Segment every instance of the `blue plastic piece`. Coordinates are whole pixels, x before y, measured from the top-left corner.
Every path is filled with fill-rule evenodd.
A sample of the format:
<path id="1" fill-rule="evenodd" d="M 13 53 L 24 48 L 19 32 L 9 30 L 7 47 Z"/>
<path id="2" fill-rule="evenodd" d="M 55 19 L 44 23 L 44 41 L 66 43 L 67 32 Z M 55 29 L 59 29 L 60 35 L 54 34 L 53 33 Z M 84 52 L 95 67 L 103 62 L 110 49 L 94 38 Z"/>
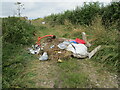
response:
<path id="1" fill-rule="evenodd" d="M 70 43 L 73 43 L 78 44 L 76 41 L 70 41 Z"/>

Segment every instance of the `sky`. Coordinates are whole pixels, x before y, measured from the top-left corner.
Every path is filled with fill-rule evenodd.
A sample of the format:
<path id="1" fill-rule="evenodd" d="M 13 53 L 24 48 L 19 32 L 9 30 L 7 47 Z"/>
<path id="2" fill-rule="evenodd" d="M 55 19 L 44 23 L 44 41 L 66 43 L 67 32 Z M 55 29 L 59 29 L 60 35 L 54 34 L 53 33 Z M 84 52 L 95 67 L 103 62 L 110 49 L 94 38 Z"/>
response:
<path id="1" fill-rule="evenodd" d="M 46 16 L 50 15 L 54 13 L 54 14 L 59 13 L 61 13 L 67 10 L 72 10 L 76 8 L 78 6 L 82 6 L 83 4 L 83 2 L 94 2 L 99 1 L 101 3 L 108 4 L 112 1 L 110 0 L 25 0 L 27 1 L 23 0 L 4 0 L 0 1 L 0 8 L 1 6 L 0 11 L 1 11 L 0 13 L 0 17 L 3 17 L 12 16 L 16 15 L 17 11 L 17 6 L 15 4 L 16 2 L 20 2 L 25 5 L 24 6 L 25 9 L 21 9 L 21 16 L 26 16 L 30 19 L 42 18 Z"/>

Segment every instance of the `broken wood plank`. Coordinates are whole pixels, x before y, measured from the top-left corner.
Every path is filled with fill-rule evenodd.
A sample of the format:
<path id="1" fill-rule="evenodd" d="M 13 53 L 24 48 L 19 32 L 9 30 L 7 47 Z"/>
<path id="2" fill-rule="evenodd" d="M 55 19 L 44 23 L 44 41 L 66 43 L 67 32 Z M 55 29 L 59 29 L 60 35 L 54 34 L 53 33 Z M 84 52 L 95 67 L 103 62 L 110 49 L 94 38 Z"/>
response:
<path id="1" fill-rule="evenodd" d="M 89 53 L 89 56 L 88 54 L 89 60 L 101 47 L 101 45 L 100 45 L 97 47 Z"/>

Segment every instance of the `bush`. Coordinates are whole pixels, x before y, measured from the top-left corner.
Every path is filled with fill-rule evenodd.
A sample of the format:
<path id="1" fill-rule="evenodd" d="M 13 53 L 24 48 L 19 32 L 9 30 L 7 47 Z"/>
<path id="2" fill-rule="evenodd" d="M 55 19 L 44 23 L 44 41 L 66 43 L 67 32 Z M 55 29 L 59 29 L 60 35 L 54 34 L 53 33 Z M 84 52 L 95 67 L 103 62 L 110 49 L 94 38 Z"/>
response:
<path id="1" fill-rule="evenodd" d="M 27 44 L 31 42 L 32 38 L 31 37 L 33 32 L 34 26 L 33 26 L 29 23 L 24 20 L 19 19 L 21 18 L 15 17 L 10 17 L 6 18 L 2 18 L 4 19 L 1 21 L 3 21 L 2 25 L 3 35 L 3 41 L 6 42 L 17 44 Z"/>
<path id="2" fill-rule="evenodd" d="M 95 15 L 99 12 L 100 8 L 100 6 L 98 2 L 95 2 L 93 3 L 86 4 L 85 2 L 83 7 L 77 7 L 75 10 L 71 11 L 68 10 L 63 13 L 55 14 L 53 14 L 47 17 L 45 17 L 46 21 L 48 21 L 51 25 L 51 23 L 54 24 L 64 24 L 65 19 L 66 20 L 68 20 L 73 24 L 78 24 L 85 25 L 83 24 L 88 25 L 90 25 L 92 21 L 93 20 Z"/>
<path id="3" fill-rule="evenodd" d="M 98 2 L 96 2 L 87 4 L 85 3 L 83 7 L 77 7 L 74 12 L 73 17 L 75 17 L 75 21 L 73 21 L 77 24 L 86 25 L 91 25 L 91 23 L 94 18 L 95 15 L 96 17 L 96 15 L 99 11 L 100 10 L 100 6 Z M 73 22 L 73 24 L 74 24 L 74 23 Z"/>
<path id="4" fill-rule="evenodd" d="M 116 24 L 119 28 L 118 22 L 120 22 L 120 6 L 119 8 L 120 4 L 119 2 L 115 2 L 111 3 L 111 4 L 107 6 L 102 8 L 100 14 L 101 12 L 103 24 L 107 27 L 108 27 L 116 23 Z"/>
<path id="5" fill-rule="evenodd" d="M 71 22 L 73 24 L 87 25 L 91 25 L 92 21 L 97 15 L 101 15 L 102 19 L 102 24 L 106 26 L 106 27 L 110 27 L 111 25 L 116 24 L 117 28 L 119 28 L 118 22 L 120 22 L 120 14 L 119 16 L 120 12 L 120 3 L 118 2 L 113 2 L 110 4 L 106 6 L 103 6 L 105 5 L 98 3 L 100 2 L 92 2 L 90 3 L 83 3 L 85 4 L 81 7 L 77 6 L 75 10 L 71 10 L 71 11 L 68 10 L 63 13 L 55 14 L 53 14 L 49 16 L 45 17 L 45 20 L 51 24 L 52 25 L 60 24 L 64 24 L 64 21 L 67 20 Z"/>

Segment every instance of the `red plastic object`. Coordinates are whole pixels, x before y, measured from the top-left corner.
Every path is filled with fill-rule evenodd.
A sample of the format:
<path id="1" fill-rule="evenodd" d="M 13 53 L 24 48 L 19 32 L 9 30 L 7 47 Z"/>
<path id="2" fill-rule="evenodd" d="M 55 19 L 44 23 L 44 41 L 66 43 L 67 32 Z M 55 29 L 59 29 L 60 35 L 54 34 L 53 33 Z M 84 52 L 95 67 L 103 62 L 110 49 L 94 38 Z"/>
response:
<path id="1" fill-rule="evenodd" d="M 86 44 L 87 43 L 83 40 L 78 38 L 77 37 L 75 41 L 78 43 L 82 44 Z"/>
<path id="2" fill-rule="evenodd" d="M 41 44 L 39 44 L 41 39 L 45 37 L 53 37 L 55 35 L 46 35 L 42 37 L 38 37 L 38 42 L 35 43 L 39 45 Z"/>

